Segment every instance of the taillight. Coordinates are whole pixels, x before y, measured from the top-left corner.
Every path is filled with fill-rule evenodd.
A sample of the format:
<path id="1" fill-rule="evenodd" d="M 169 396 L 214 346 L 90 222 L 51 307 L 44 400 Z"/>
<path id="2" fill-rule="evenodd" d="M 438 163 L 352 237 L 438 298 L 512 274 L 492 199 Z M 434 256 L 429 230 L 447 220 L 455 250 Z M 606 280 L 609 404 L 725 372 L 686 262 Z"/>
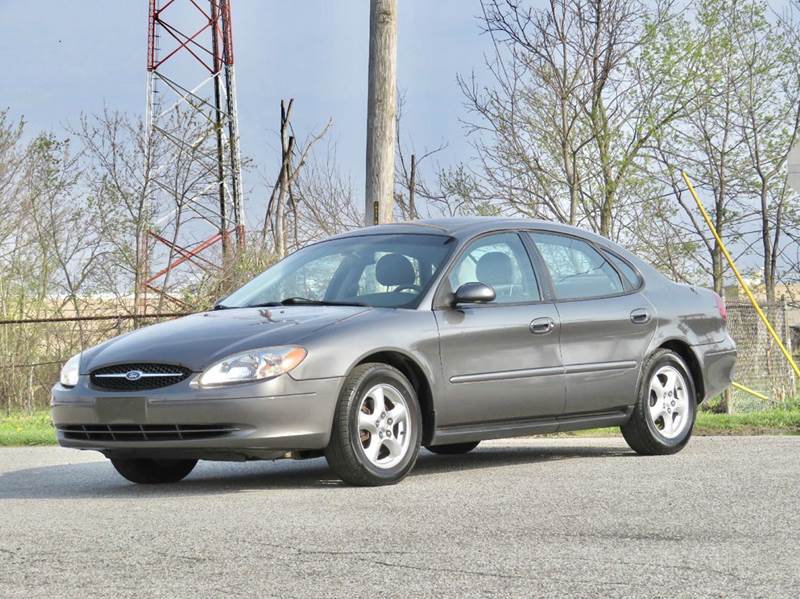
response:
<path id="1" fill-rule="evenodd" d="M 727 321 L 728 317 L 727 309 L 724 301 L 717 293 L 713 293 L 715 302 L 721 318 L 725 321 Z"/>

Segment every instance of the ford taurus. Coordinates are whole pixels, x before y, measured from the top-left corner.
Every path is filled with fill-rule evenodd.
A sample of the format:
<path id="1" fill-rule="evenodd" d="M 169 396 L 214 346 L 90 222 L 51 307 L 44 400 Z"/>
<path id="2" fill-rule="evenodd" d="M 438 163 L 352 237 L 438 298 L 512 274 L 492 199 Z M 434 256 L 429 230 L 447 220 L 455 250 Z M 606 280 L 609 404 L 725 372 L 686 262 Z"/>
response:
<path id="1" fill-rule="evenodd" d="M 189 474 L 199 459 L 234 460 L 325 457 L 336 475 L 353 485 L 378 485 L 400 481 L 413 468 L 422 445 L 435 454 L 465 454 L 482 440 L 617 425 L 634 452 L 647 455 L 676 453 L 689 442 L 698 405 L 730 384 L 737 350 L 727 332 L 725 303 L 710 290 L 672 282 L 630 252 L 604 238 L 573 227 L 537 221 L 464 217 L 375 226 L 341 235 L 297 251 L 206 311 L 133 331 L 86 350 L 67 361 L 52 392 L 52 415 L 61 446 L 101 451 L 123 477 L 138 483 L 176 482 Z"/>

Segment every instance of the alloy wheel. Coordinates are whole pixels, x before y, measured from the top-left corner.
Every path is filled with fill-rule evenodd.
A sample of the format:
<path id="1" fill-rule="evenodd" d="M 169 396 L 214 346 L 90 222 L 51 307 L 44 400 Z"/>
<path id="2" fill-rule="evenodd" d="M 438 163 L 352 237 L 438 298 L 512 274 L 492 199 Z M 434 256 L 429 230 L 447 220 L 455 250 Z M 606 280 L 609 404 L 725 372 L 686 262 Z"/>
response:
<path id="1" fill-rule="evenodd" d="M 649 391 L 649 417 L 652 423 L 662 436 L 669 439 L 674 439 L 683 433 L 691 418 L 690 397 L 684 376 L 676 367 L 666 365 L 659 368 L 652 376 Z"/>
<path id="2" fill-rule="evenodd" d="M 408 452 L 412 435 L 408 406 L 404 397 L 395 387 L 382 383 L 371 387 L 361 398 L 358 413 L 358 432 L 360 444 L 364 454 L 371 464 L 382 469 L 392 468 L 401 462 Z"/>

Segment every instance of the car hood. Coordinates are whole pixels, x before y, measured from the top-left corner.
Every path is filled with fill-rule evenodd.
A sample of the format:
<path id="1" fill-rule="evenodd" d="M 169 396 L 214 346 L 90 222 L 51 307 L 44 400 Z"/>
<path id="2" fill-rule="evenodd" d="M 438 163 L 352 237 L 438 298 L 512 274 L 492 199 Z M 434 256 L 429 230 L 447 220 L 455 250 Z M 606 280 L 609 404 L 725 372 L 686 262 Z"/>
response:
<path id="1" fill-rule="evenodd" d="M 220 359 L 233 353 L 258 348 L 299 343 L 311 333 L 368 312 L 371 308 L 342 306 L 292 306 L 294 307 L 228 309 L 201 313 L 149 326 L 115 338 L 84 352 L 81 362 L 81 373 L 86 374 L 100 367 L 128 363 L 161 363 L 184 366 L 198 372 Z"/>

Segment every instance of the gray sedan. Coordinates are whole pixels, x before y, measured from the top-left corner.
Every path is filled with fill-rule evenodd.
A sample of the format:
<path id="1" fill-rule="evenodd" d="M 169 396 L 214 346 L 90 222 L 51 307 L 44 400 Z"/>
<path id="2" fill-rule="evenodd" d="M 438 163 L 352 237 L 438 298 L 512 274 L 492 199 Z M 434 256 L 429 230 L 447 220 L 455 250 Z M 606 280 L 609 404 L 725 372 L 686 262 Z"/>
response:
<path id="1" fill-rule="evenodd" d="M 52 414 L 61 446 L 102 451 L 125 478 L 138 483 L 178 482 L 202 459 L 231 460 L 325 457 L 336 474 L 351 484 L 374 485 L 398 482 L 412 470 L 422 445 L 437 454 L 461 454 L 475 448 L 481 440 L 618 425 L 632 450 L 644 455 L 677 453 L 690 439 L 698 403 L 723 391 L 731 382 L 737 350 L 727 332 L 725 304 L 713 291 L 672 282 L 617 244 L 580 229 L 545 222 L 491 218 L 459 218 L 376 226 L 349 233 L 300 249 L 218 303 L 213 310 L 140 329 L 84 351 L 67 362 L 52 393 Z"/>

